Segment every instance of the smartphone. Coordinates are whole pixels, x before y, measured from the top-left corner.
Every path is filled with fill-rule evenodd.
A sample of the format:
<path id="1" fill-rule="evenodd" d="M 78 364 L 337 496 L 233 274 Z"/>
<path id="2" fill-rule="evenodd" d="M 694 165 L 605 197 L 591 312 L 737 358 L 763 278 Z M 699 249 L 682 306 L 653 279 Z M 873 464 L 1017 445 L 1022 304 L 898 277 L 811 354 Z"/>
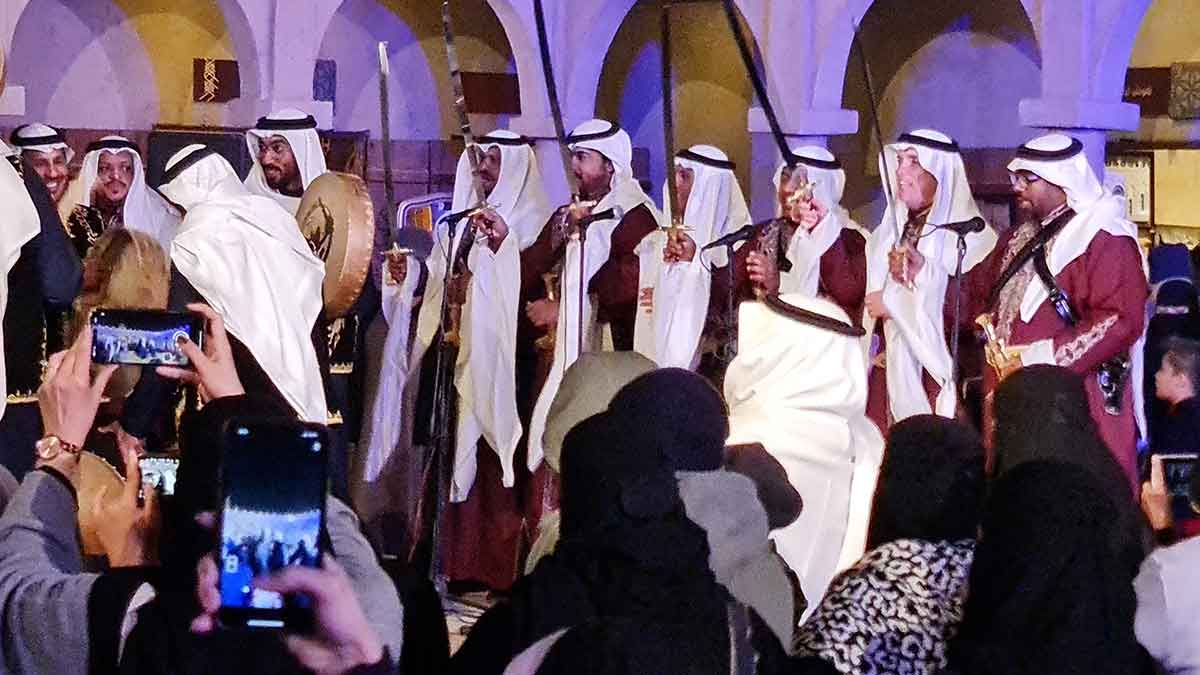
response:
<path id="1" fill-rule="evenodd" d="M 179 348 L 177 342 L 180 337 L 186 337 L 199 346 L 202 340 L 203 318 L 192 313 L 151 310 L 97 309 L 92 313 L 90 322 L 93 333 L 92 356 L 93 363 L 187 367 L 190 361 Z"/>
<path id="2" fill-rule="evenodd" d="M 177 472 L 179 464 L 179 459 L 175 457 L 166 455 L 148 455 L 139 459 L 139 465 L 142 481 L 143 494 L 146 489 L 158 489 L 162 495 L 174 495 Z"/>
<path id="3" fill-rule="evenodd" d="M 1177 519 L 1197 518 L 1197 514 L 1193 509 L 1193 504 L 1191 492 L 1191 482 L 1199 453 L 1175 453 L 1173 454 L 1162 454 L 1157 456 L 1162 462 L 1164 479 L 1167 491 L 1170 496 L 1173 514 Z"/>
<path id="4" fill-rule="evenodd" d="M 324 553 L 321 535 L 324 528 L 326 488 L 326 461 L 329 443 L 326 427 L 290 420 L 234 419 L 226 426 L 223 443 L 222 482 L 223 497 L 220 518 L 220 605 L 218 620 L 229 628 L 306 630 L 312 626 L 311 602 L 305 595 L 287 596 L 254 588 L 253 580 L 292 565 L 318 567 Z"/>

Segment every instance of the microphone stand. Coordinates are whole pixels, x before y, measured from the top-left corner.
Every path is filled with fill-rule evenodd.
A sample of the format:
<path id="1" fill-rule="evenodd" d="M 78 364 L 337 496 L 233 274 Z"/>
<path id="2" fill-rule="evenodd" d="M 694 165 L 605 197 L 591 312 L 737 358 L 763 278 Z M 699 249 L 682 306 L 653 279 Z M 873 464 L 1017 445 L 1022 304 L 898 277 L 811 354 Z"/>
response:
<path id="1" fill-rule="evenodd" d="M 583 327 L 584 315 L 583 304 L 587 295 L 586 286 L 586 260 L 585 249 L 587 224 L 581 221 L 578 230 L 579 241 L 580 245 L 579 250 L 580 259 L 579 264 L 579 284 L 577 314 L 577 347 L 576 360 L 583 355 Z"/>
<path id="2" fill-rule="evenodd" d="M 735 258 L 734 243 L 725 244 L 727 264 L 724 269 L 727 280 L 726 296 L 725 301 L 726 325 L 729 332 L 726 338 L 722 358 L 726 367 L 730 364 L 737 353 L 737 333 L 735 329 L 735 278 L 734 268 Z"/>
<path id="3" fill-rule="evenodd" d="M 445 338 L 448 326 L 451 285 L 454 274 L 454 267 L 467 245 L 467 238 L 472 236 L 469 225 L 464 228 L 458 247 L 453 246 L 457 221 L 449 224 L 449 239 L 445 257 L 446 263 L 443 280 L 443 293 L 440 301 L 438 342 L 435 354 L 434 397 L 432 408 L 432 461 L 435 480 L 435 505 L 431 536 L 430 563 L 430 577 L 440 595 L 444 597 L 447 585 L 440 548 L 441 529 L 446 505 L 454 451 L 452 439 L 452 427 L 453 365 L 458 347 Z"/>
<path id="4" fill-rule="evenodd" d="M 963 393 L 959 387 L 958 379 L 959 373 L 959 346 L 961 335 L 960 327 L 961 317 L 962 285 L 963 264 L 967 250 L 966 231 L 957 231 L 957 254 L 955 280 L 955 301 L 953 317 L 954 324 L 951 339 L 951 354 L 952 360 L 950 381 L 957 388 L 960 400 Z"/>

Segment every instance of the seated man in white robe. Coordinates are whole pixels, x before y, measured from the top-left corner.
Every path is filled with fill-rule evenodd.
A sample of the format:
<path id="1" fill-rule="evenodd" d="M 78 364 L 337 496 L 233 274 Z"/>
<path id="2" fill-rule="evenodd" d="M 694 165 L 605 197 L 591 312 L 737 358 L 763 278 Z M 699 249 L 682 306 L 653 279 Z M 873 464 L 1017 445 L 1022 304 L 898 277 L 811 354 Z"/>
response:
<path id="1" fill-rule="evenodd" d="M 784 467 L 789 481 L 803 499 L 804 509 L 797 520 L 771 534 L 780 555 L 796 575 L 811 609 L 816 607 L 835 574 L 858 559 L 864 550 L 872 499 L 883 450 L 883 437 L 866 415 L 867 379 L 859 341 L 862 331 L 853 326 L 845 312 L 828 300 L 796 294 L 741 305 L 739 317 L 739 354 L 729 365 L 724 384 L 730 424 L 729 445 L 759 443 Z"/>
<path id="2" fill-rule="evenodd" d="M 300 420 L 318 423 L 326 422 L 325 393 L 313 330 L 322 306 L 323 263 L 312 253 L 291 216 L 272 200 L 248 193 L 226 159 L 203 145 L 190 145 L 168 160 L 161 192 L 188 212 L 171 247 L 172 272 L 168 309 L 184 312 L 191 303 L 204 302 L 221 316 L 230 336 L 233 357 L 247 393 L 269 397 L 289 407 Z M 121 420 L 114 427 L 120 446 L 137 447 L 163 417 L 175 384 L 147 367 L 126 403 Z"/>

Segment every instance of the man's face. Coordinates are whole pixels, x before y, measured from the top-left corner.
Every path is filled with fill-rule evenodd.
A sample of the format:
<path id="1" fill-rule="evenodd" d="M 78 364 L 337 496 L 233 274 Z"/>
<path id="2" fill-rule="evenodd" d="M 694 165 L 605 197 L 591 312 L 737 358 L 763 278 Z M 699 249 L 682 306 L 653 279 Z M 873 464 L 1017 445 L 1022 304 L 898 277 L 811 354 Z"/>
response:
<path id="1" fill-rule="evenodd" d="M 916 149 L 906 148 L 898 153 L 897 179 L 898 183 L 898 198 L 900 202 L 904 203 L 910 212 L 917 213 L 923 212 L 932 205 L 938 186 L 937 179 L 921 165 Z"/>
<path id="2" fill-rule="evenodd" d="M 572 152 L 572 170 L 578 182 L 582 196 L 591 199 L 597 199 L 608 193 L 611 187 L 611 180 L 614 170 L 612 163 L 600 153 L 593 150 L 580 148 Z"/>
<path id="3" fill-rule="evenodd" d="M 295 156 L 289 143 L 283 136 L 276 135 L 259 139 L 259 149 L 258 158 L 268 187 L 285 195 L 296 197 L 303 193 L 303 182 Z"/>
<path id="4" fill-rule="evenodd" d="M 41 178 L 54 202 L 59 203 L 66 192 L 69 177 L 66 151 L 60 147 L 48 152 L 29 150 L 24 151 L 23 156 L 27 163 Z"/>
<path id="5" fill-rule="evenodd" d="M 1066 202 L 1066 194 L 1062 189 L 1030 172 L 1022 170 L 1014 173 L 1010 176 L 1017 202 L 1018 209 L 1029 213 L 1039 220 L 1044 219 L 1057 208 Z"/>
<path id="6" fill-rule="evenodd" d="M 478 172 L 485 199 L 489 197 L 497 185 L 502 165 L 502 154 L 500 148 L 496 146 L 492 146 L 478 156 L 479 161 Z"/>
<path id="7" fill-rule="evenodd" d="M 780 183 L 777 193 L 778 204 L 787 212 L 788 206 L 788 200 L 798 187 L 805 184 L 809 181 L 806 168 L 802 166 L 798 166 L 791 168 L 784 166 L 782 170 Z"/>
<path id="8" fill-rule="evenodd" d="M 134 174 L 134 161 L 129 152 L 114 152 L 102 151 L 99 157 L 97 179 L 93 192 L 109 205 L 116 206 L 123 205 L 133 180 Z"/>
<path id="9" fill-rule="evenodd" d="M 695 180 L 695 170 L 677 164 L 675 167 L 675 185 L 680 213 L 675 216 L 681 219 L 686 211 L 687 206 Z"/>

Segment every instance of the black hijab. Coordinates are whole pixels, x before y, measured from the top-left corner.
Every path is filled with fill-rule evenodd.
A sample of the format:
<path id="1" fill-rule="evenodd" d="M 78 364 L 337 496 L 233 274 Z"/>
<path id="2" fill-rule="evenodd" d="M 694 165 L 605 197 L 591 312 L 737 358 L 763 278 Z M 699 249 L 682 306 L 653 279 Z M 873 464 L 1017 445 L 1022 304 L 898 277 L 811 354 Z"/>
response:
<path id="1" fill-rule="evenodd" d="M 639 432 L 649 435 L 658 446 L 665 462 L 675 470 L 694 471 L 712 471 L 721 467 L 725 440 L 729 434 L 728 412 L 722 397 L 707 379 L 690 371 L 677 368 L 668 368 L 653 371 L 640 376 L 622 388 L 609 405 L 609 411 L 632 424 L 644 426 Z"/>
<path id="2" fill-rule="evenodd" d="M 1092 418 L 1082 377 L 1065 368 L 1048 365 L 1033 365 L 1019 370 L 1006 378 L 996 390 L 994 405 L 996 425 L 994 441 L 995 455 L 994 475 L 999 477 L 1021 464 L 1032 460 L 1047 460 L 1073 463 L 1090 472 L 1112 496 L 1121 495 L 1132 505 L 1128 479 L 1099 434 Z"/>
<path id="3" fill-rule="evenodd" d="M 892 427 L 878 478 L 867 541 L 868 550 L 898 539 L 916 539 L 928 541 L 954 541 L 976 538 L 984 487 L 982 442 L 974 430 L 964 424 L 935 415 L 922 415 L 909 418 Z"/>
<path id="4" fill-rule="evenodd" d="M 1140 560 L 1116 554 L 1107 544 L 1110 528 L 1119 515 L 1093 474 L 1072 463 L 1034 460 L 1012 469 L 997 481 L 986 505 L 982 526 L 983 532 L 973 563 L 964 620 L 950 648 L 950 672 L 966 675 L 1039 675 L 1043 673 L 1103 675 L 1125 675 L 1142 672 L 1142 653 L 1132 630 L 1136 601 L 1132 585 Z"/>
<path id="5" fill-rule="evenodd" d="M 451 673 L 501 673 L 514 656 L 541 638 L 562 628 L 586 627 L 564 644 L 582 640 L 606 640 L 615 630 L 637 642 L 629 652 L 632 658 L 664 649 L 650 637 L 660 633 L 687 637 L 689 658 L 706 666 L 728 665 L 727 596 L 709 571 L 706 533 L 687 518 L 674 475 L 677 470 L 714 470 L 720 466 L 727 421 L 720 398 L 707 382 L 686 371 L 664 370 L 644 375 L 620 390 L 607 411 L 589 417 L 565 436 L 562 458 L 561 538 L 554 552 L 541 560 L 532 573 L 515 583 L 510 600 L 495 606 L 482 617 L 451 662 Z M 558 663 L 572 652 L 552 651 Z M 627 631 L 627 626 L 652 626 L 656 629 Z M 588 659 L 592 654 L 574 652 L 574 658 Z M 588 627 L 602 626 L 596 635 Z"/>

